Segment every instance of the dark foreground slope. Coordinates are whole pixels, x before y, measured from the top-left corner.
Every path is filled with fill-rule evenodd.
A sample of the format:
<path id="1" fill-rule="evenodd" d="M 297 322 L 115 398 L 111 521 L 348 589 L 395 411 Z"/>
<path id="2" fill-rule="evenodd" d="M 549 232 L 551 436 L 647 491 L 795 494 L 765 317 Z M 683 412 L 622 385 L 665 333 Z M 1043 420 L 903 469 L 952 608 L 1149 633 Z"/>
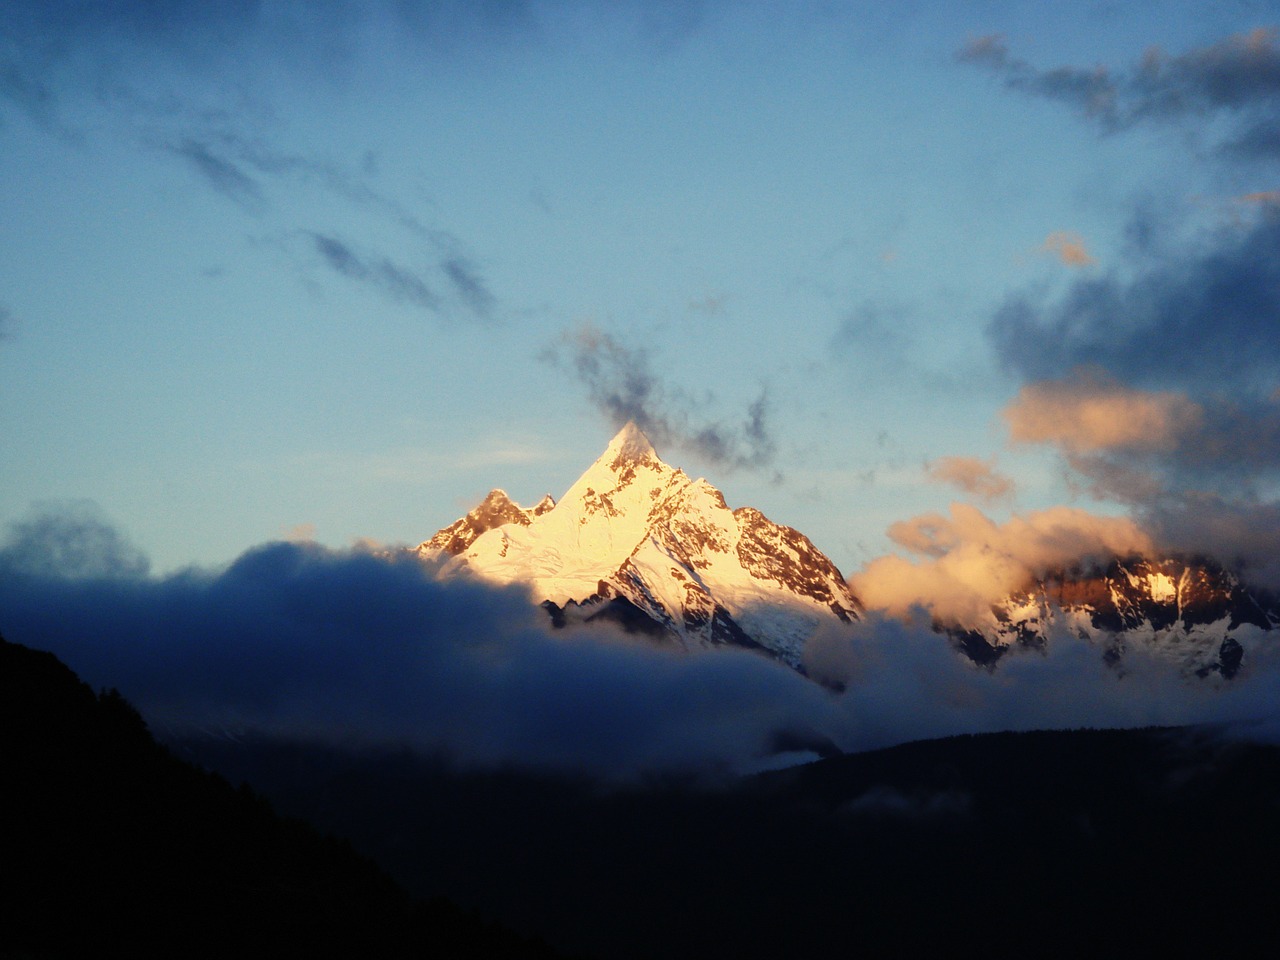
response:
<path id="1" fill-rule="evenodd" d="M 1204 729 L 1000 734 L 933 741 L 829 760 L 711 790 L 666 785 L 604 790 L 586 783 L 513 773 L 463 774 L 404 755 L 350 757 L 281 745 L 202 747 L 207 758 L 258 781 L 287 808 L 348 835 L 413 890 L 426 895 L 448 889 L 464 903 L 561 944 L 605 957 L 735 958 L 941 955 L 1034 956 L 1275 955 L 1280 943 L 1280 751 L 1273 747 L 1229 742 Z"/>
<path id="2" fill-rule="evenodd" d="M 299 822 L 281 820 L 259 796 L 177 760 L 153 741 L 137 713 L 115 693 L 96 695 L 55 657 L 0 641 L 0 957 L 76 957 L 106 955 L 135 957 L 548 957 L 551 953 L 477 921 L 447 903 L 415 903 L 369 860 Z"/>

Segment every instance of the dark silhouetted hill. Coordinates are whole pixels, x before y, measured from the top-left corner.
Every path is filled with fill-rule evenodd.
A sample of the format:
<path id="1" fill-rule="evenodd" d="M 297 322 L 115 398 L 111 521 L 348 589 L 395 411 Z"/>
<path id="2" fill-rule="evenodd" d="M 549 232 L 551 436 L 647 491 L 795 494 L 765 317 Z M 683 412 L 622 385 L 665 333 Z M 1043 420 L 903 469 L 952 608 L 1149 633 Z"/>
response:
<path id="1" fill-rule="evenodd" d="M 370 861 L 300 822 L 282 819 L 256 794 L 178 760 L 154 741 L 137 713 L 114 691 L 96 695 L 55 657 L 0 640 L 0 957 L 167 957 L 552 957 L 550 950 L 475 919 L 444 901 L 414 902 Z"/>
<path id="2" fill-rule="evenodd" d="M 571 779 L 512 772 L 464 773 L 405 753 L 357 756 L 281 744 L 195 744 L 212 764 L 251 778 L 289 811 L 344 834 L 420 896 L 449 891 L 461 903 L 572 949 L 618 958 L 821 958 L 845 956 L 1263 956 L 1280 951 L 1280 916 L 1273 906 L 1280 882 L 1280 749 L 1223 739 L 1212 731 L 1194 729 L 1010 733 L 954 738 L 835 758 L 711 789 L 670 783 L 607 788 Z"/>

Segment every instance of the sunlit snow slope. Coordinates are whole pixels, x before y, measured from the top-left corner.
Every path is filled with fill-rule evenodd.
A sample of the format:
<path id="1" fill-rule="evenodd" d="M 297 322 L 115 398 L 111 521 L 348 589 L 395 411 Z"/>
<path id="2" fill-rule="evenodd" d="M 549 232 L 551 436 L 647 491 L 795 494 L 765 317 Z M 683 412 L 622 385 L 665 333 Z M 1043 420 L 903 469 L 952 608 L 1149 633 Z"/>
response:
<path id="1" fill-rule="evenodd" d="M 858 617 L 859 604 L 836 567 L 799 532 L 773 523 L 753 508 L 729 509 L 721 493 L 704 479 L 694 480 L 663 462 L 641 430 L 630 422 L 615 437 L 604 452 L 554 506 L 548 497 L 529 511 L 516 506 L 500 491 L 495 491 L 475 510 L 418 547 L 423 555 L 453 554 L 442 570 L 443 575 L 475 575 L 491 582 L 528 584 L 538 602 L 546 602 L 556 617 L 585 619 L 609 611 L 633 625 L 639 618 L 688 645 L 734 644 L 759 647 L 796 666 L 805 641 L 821 627 L 847 624 Z"/>

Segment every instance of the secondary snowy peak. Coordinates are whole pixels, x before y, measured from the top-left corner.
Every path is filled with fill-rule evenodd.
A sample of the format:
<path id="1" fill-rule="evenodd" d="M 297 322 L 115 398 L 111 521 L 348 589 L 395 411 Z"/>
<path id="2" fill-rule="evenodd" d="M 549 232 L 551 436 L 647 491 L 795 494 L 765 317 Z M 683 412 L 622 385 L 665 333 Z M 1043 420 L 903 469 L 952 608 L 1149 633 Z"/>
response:
<path id="1" fill-rule="evenodd" d="M 1262 637 L 1280 624 L 1280 613 L 1251 593 L 1235 575 L 1208 561 L 1129 558 L 1097 568 L 1055 571 L 996 604 L 982 621 L 947 628 L 965 653 L 979 662 L 991 663 L 1016 646 L 1042 647 L 1063 632 L 1097 644 L 1108 662 L 1121 666 L 1128 650 L 1141 649 L 1191 675 L 1233 676 Z"/>
<path id="2" fill-rule="evenodd" d="M 496 502 L 489 510 L 482 505 L 457 524 L 442 530 L 426 544 L 457 554 L 444 568 L 443 575 L 473 575 L 497 583 L 526 583 L 558 622 L 608 616 L 633 627 L 648 624 L 688 645 L 735 644 L 760 647 L 796 666 L 806 639 L 825 624 L 848 624 L 861 609 L 836 567 L 799 532 L 773 523 L 753 508 L 729 509 L 722 494 L 704 479 L 694 480 L 662 461 L 641 429 L 629 422 L 553 508 L 537 513 Z M 510 517 L 497 525 L 488 520 Z"/>
<path id="3" fill-rule="evenodd" d="M 464 551 L 483 533 L 493 528 L 512 523 L 526 526 L 536 517 L 550 510 L 556 503 L 548 493 L 533 508 L 524 508 L 510 499 L 504 490 L 494 488 L 480 504 L 465 516 L 437 532 L 433 537 L 419 545 L 417 549 L 422 555 L 442 551 L 448 554 L 458 554 Z"/>

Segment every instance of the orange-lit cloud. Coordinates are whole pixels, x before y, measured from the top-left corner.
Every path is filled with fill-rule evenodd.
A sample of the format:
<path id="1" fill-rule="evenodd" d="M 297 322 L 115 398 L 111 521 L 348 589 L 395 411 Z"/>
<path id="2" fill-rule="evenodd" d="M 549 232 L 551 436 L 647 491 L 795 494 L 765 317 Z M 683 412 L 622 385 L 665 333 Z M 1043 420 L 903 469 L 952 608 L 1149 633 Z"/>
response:
<path id="1" fill-rule="evenodd" d="M 1269 190 L 1267 191 L 1259 191 L 1246 194 L 1237 198 L 1239 202 L 1248 204 L 1269 205 L 1280 204 L 1280 190 Z"/>
<path id="2" fill-rule="evenodd" d="M 1182 394 L 1168 391 L 1144 391 L 1123 386 L 1099 372 L 1078 369 L 1064 379 L 1042 381 L 1025 385 L 1003 412 L 1014 443 L 1053 443 L 1072 454 L 1117 450 L 1168 451 L 1203 425 L 1204 411 L 1199 405 Z"/>
<path id="3" fill-rule="evenodd" d="M 996 472 L 992 463 L 972 457 L 947 456 L 936 459 L 925 465 L 926 476 L 932 481 L 951 485 L 969 494 L 987 501 L 996 500 L 1013 495 L 1014 481 Z"/>
<path id="4" fill-rule="evenodd" d="M 1154 546 L 1146 533 L 1130 518 L 1099 516 L 1073 507 L 1060 506 L 1016 517 L 999 525 L 971 505 L 952 503 L 949 516 L 928 514 L 895 524 L 889 531 L 890 538 L 922 559 L 910 560 L 894 554 L 876 559 L 851 578 L 852 587 L 869 609 L 882 610 L 893 616 L 908 616 L 914 608 L 926 608 L 935 618 L 949 622 L 969 623 L 989 611 L 991 604 L 1028 585 L 1031 580 L 1049 570 L 1086 559 L 1150 552 Z"/>
<path id="5" fill-rule="evenodd" d="M 1048 234 L 1039 251 L 1055 256 L 1064 265 L 1074 267 L 1083 267 L 1095 264 L 1096 260 L 1088 251 L 1082 237 L 1074 233 L 1063 231 L 1056 231 Z"/>

